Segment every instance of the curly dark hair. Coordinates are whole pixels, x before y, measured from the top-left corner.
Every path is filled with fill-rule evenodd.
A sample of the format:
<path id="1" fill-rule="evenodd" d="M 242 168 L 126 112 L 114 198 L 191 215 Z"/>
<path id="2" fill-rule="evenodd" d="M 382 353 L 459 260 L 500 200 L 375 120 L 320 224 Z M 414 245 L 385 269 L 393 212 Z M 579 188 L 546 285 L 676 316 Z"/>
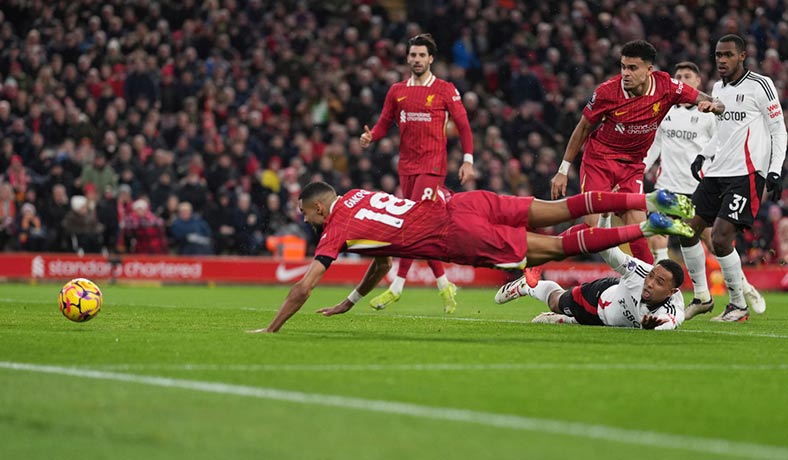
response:
<path id="1" fill-rule="evenodd" d="M 644 40 L 636 40 L 625 43 L 621 50 L 621 55 L 626 57 L 641 58 L 644 62 L 653 63 L 656 61 L 657 52 L 654 46 L 650 43 Z"/>

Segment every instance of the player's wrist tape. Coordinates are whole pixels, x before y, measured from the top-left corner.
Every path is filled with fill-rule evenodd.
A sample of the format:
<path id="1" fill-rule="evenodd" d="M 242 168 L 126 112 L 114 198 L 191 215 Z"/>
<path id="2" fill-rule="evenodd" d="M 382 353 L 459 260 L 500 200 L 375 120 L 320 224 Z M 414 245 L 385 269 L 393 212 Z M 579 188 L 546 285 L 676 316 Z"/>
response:
<path id="1" fill-rule="evenodd" d="M 355 288 L 348 296 L 347 299 L 354 305 L 360 301 L 363 297 Z"/>
<path id="2" fill-rule="evenodd" d="M 463 161 L 468 163 L 472 164 L 474 163 L 474 159 L 472 154 L 468 153 L 465 153 L 463 157 Z"/>
<path id="3" fill-rule="evenodd" d="M 563 175 L 567 175 L 569 171 L 571 164 L 571 163 L 565 160 L 563 160 L 558 170 L 558 173 Z"/>

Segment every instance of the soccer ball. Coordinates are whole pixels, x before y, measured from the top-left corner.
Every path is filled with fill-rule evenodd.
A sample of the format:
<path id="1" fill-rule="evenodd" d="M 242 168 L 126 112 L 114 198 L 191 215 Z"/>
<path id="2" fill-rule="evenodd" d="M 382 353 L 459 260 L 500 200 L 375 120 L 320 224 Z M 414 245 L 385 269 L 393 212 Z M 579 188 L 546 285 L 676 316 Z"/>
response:
<path id="1" fill-rule="evenodd" d="M 58 298 L 60 310 L 65 317 L 72 321 L 78 322 L 82 322 L 90 320 L 98 314 L 102 305 L 102 293 L 96 284 L 89 280 L 84 278 L 76 278 L 66 283 L 60 291 Z"/>

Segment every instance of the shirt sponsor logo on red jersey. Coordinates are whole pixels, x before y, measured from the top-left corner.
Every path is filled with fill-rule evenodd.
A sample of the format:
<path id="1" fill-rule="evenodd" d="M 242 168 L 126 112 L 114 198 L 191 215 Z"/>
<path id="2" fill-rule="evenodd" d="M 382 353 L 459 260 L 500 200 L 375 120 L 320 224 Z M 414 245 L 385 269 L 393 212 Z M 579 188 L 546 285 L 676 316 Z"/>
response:
<path id="1" fill-rule="evenodd" d="M 407 112 L 403 110 L 400 113 L 400 123 L 411 122 L 432 122 L 431 114 L 427 112 Z"/>
<path id="2" fill-rule="evenodd" d="M 632 125 L 626 126 L 622 123 L 617 123 L 615 126 L 615 131 L 621 134 L 636 135 L 641 135 L 650 133 L 657 130 L 659 126 L 659 122 L 653 122 L 653 123 L 637 125 Z"/>

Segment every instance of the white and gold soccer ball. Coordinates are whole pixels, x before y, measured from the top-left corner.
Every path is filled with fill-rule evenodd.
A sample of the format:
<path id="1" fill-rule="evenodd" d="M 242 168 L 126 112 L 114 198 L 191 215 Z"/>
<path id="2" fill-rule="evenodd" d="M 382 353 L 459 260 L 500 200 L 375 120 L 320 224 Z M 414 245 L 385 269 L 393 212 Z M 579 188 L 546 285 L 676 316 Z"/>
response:
<path id="1" fill-rule="evenodd" d="M 88 279 L 82 278 L 76 278 L 66 283 L 60 291 L 58 298 L 60 310 L 66 318 L 72 321 L 79 322 L 84 322 L 90 320 L 98 314 L 102 306 L 103 298 L 101 291 L 97 285 Z"/>

